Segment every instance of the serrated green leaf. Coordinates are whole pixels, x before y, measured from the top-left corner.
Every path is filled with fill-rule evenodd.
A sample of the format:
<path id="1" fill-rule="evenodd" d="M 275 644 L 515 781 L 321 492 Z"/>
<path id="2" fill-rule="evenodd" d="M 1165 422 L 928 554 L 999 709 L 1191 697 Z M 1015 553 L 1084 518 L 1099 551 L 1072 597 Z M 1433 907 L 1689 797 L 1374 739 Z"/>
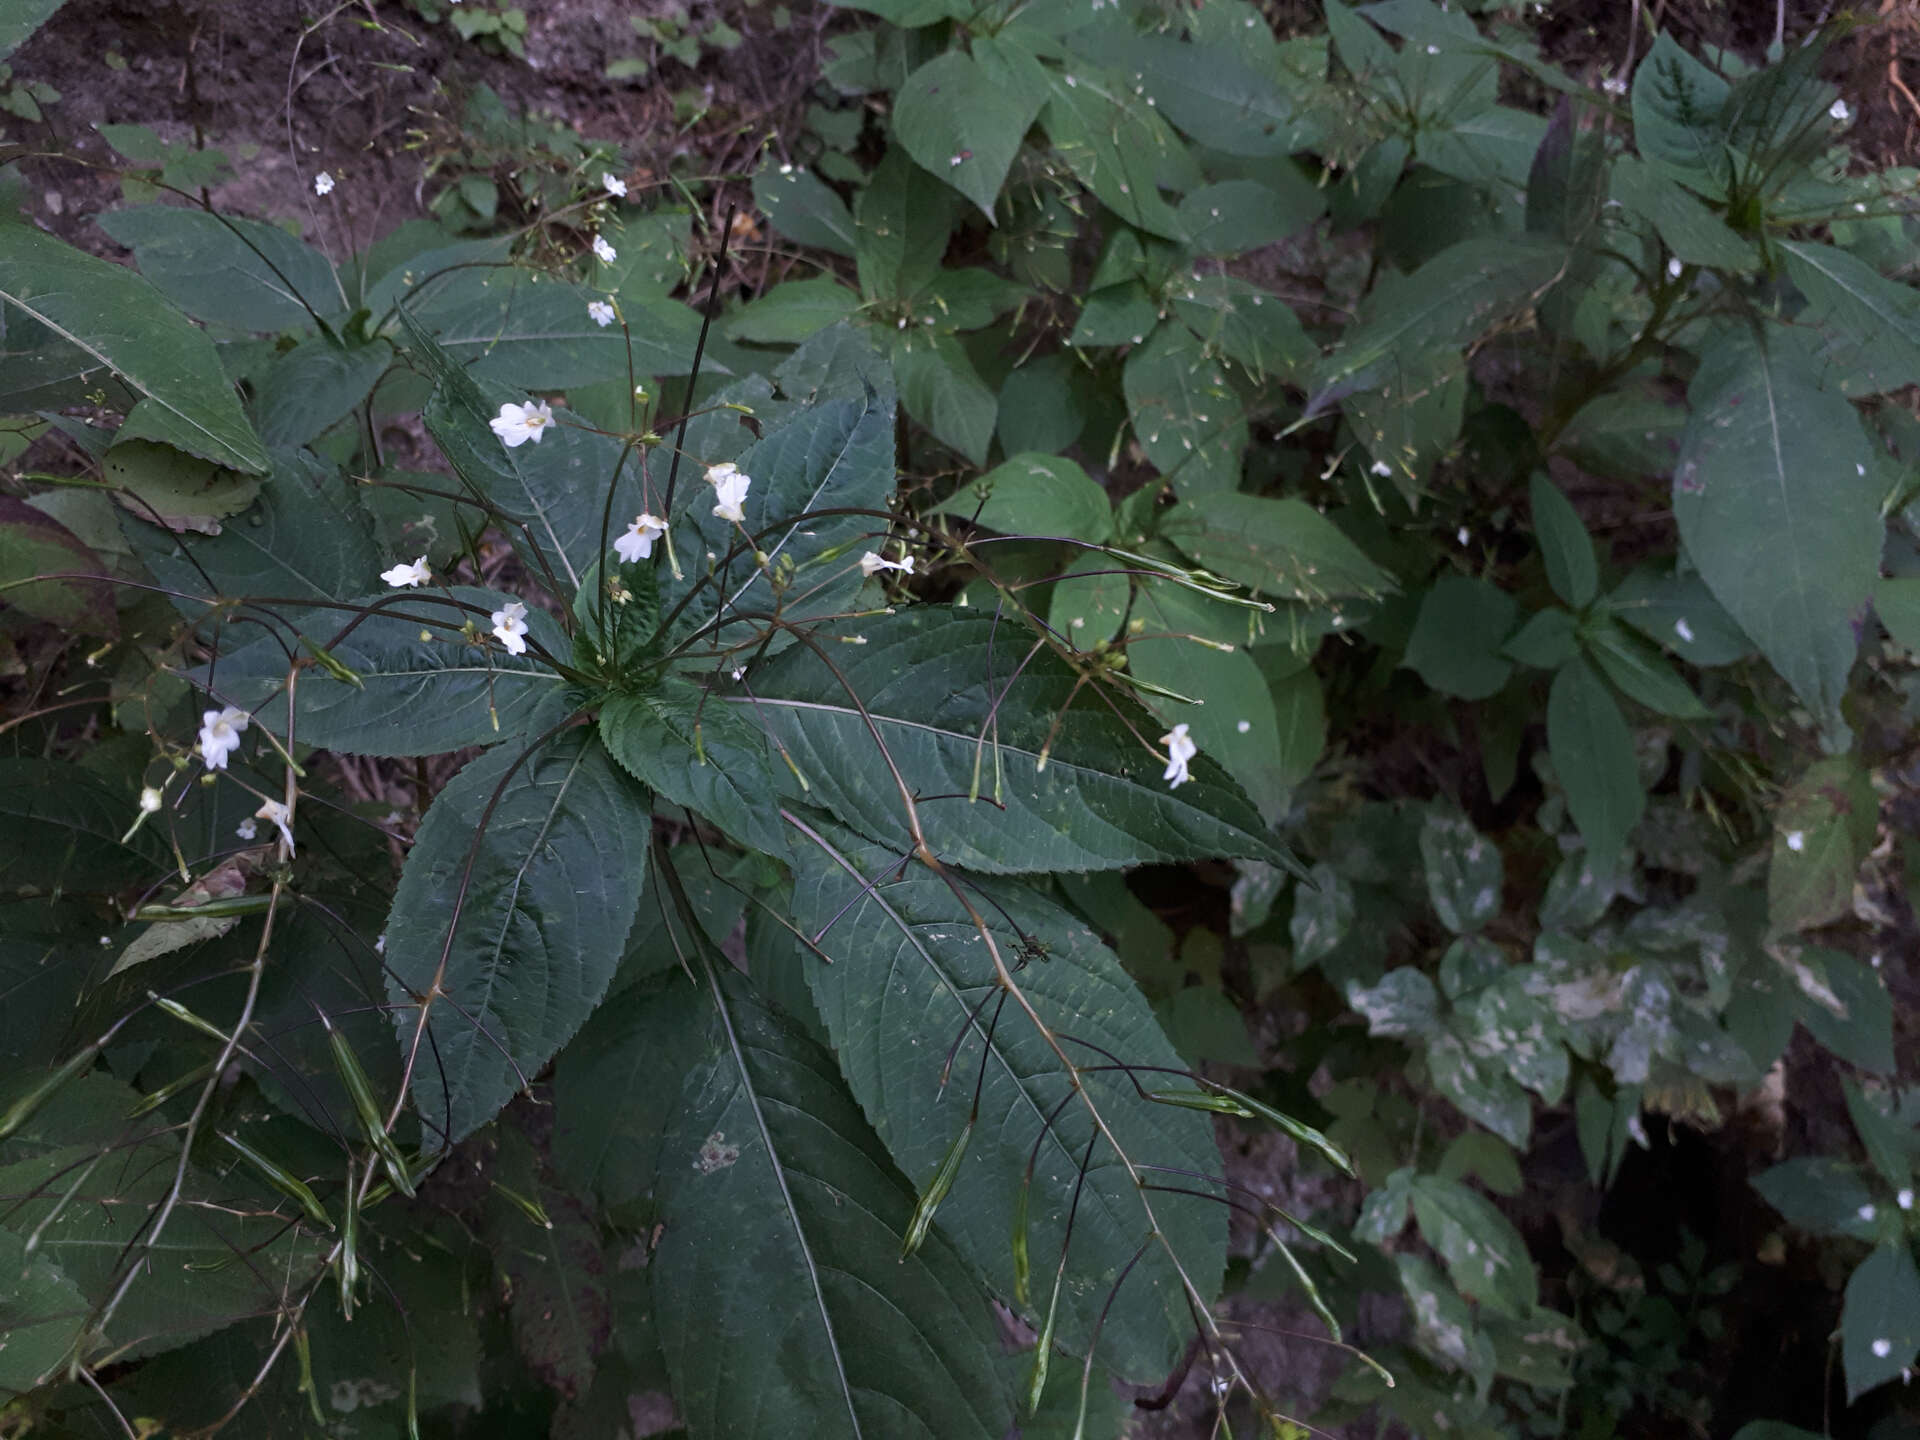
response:
<path id="1" fill-rule="evenodd" d="M 0 1393 L 21 1393 L 35 1389 L 42 1375 L 56 1370 L 83 1328 L 89 1305 L 77 1286 L 46 1256 L 27 1251 L 24 1239 L 10 1231 L 0 1230 L 0 1327 L 9 1337 L 0 1352 Z"/>
<path id="2" fill-rule="evenodd" d="M 1729 84 L 1680 47 L 1669 34 L 1662 32 L 1635 72 L 1631 97 L 1635 143 L 1643 158 L 1682 183 L 1713 197 L 1722 193 L 1729 177 L 1731 164 L 1722 136 L 1721 117 L 1729 92 Z"/>
<path id="3" fill-rule="evenodd" d="M 985 1296 L 938 1229 L 911 1258 L 898 1258 L 915 1200 L 850 1099 L 829 1055 L 755 1000 L 743 979 L 708 968 L 705 994 L 678 983 L 661 997 L 702 1038 L 705 1058 L 688 1076 L 660 1149 L 662 1240 L 649 1265 L 656 1308 L 681 1320 L 659 1330 L 678 1411 L 694 1440 L 722 1440 L 760 1430 L 771 1409 L 783 1431 L 838 1440 L 999 1440 L 1011 1419 L 1011 1398 L 995 1364 L 999 1348 Z"/>
<path id="4" fill-rule="evenodd" d="M 1778 242 L 1790 275 L 1809 300 L 1809 311 L 1798 318 L 1839 344 L 1836 378 L 1850 394 L 1882 393 L 1920 382 L 1920 292 L 1883 276 L 1857 257 L 1833 246 L 1784 239 Z"/>
<path id="5" fill-rule="evenodd" d="M 848 688 L 810 651 L 795 648 L 756 675 L 752 696 L 730 697 L 784 744 L 811 785 L 810 802 L 827 807 L 874 838 L 910 844 L 901 800 L 853 696 L 857 695 L 912 793 L 931 798 L 919 806 L 919 820 L 932 850 L 950 863 L 993 873 L 1116 868 L 1158 858 L 1240 855 L 1286 863 L 1249 804 L 1204 754 L 1194 762 L 1192 781 L 1173 791 L 1161 778 L 1163 763 L 1103 701 L 1078 688 L 1064 664 L 1039 654 L 1008 684 L 1027 646 L 991 618 L 918 605 L 895 616 L 857 622 L 868 643 L 842 648 L 822 633 Z M 1044 770 L 1035 768 L 1059 719 Z"/>
<path id="6" fill-rule="evenodd" d="M 320 318 L 335 316 L 347 308 L 346 297 L 330 263 L 321 254 L 281 228 L 262 222 L 180 206 L 153 205 L 121 209 L 98 216 L 97 224 L 118 243 L 132 249 L 141 274 L 193 318 L 243 331 L 264 332 L 309 328 Z"/>
<path id="7" fill-rule="evenodd" d="M 1015 1288 L 1007 1236 L 1028 1159 L 1046 1117 L 1072 1086 L 1049 1043 L 1015 1003 L 993 1025 L 967 1017 L 996 986 L 993 965 L 963 903 L 943 880 L 918 865 L 897 882 L 868 891 L 868 879 L 890 865 L 890 853 L 834 832 L 831 852 L 797 838 L 795 918 L 835 962 L 810 966 L 807 976 L 854 1093 L 906 1175 L 922 1179 L 934 1172 L 979 1085 L 983 1126 L 935 1224 L 1005 1299 Z M 972 882 L 962 892 L 983 915 L 1008 966 L 1022 965 L 1017 981 L 1044 1024 L 1114 1052 L 1125 1064 L 1181 1065 L 1117 959 L 1079 922 L 1035 891 L 1006 882 Z M 1055 1334 L 1069 1351 L 1083 1346 L 1110 1282 L 1158 1220 L 1159 1231 L 1202 1293 L 1212 1291 L 1223 1266 L 1224 1214 L 1219 1208 L 1175 1195 L 1142 1196 L 1109 1145 L 1097 1148 L 1082 1191 Z M 1137 1266 L 1125 1302 L 1109 1313 L 1098 1352 L 1124 1376 L 1156 1374 L 1176 1356 L 1191 1323 L 1182 1288 L 1157 1245 Z M 1084 1073 L 1085 1090 L 1133 1160 L 1214 1174 L 1220 1161 L 1205 1115 L 1143 1100 L 1125 1075 Z M 1061 1112 L 1040 1148 L 1028 1210 L 1029 1248 L 1042 1275 L 1056 1263 L 1092 1120 L 1077 1102 Z M 1077 1065 L 1110 1065 L 1098 1051 L 1068 1044 Z M 966 1026 L 943 1094 L 943 1055 Z"/>
<path id="8" fill-rule="evenodd" d="M 1850 1403 L 1866 1392 L 1903 1374 L 1920 1356 L 1920 1269 L 1916 1268 L 1909 1240 L 1905 1238 L 1878 1246 L 1854 1272 L 1846 1287 L 1841 1319 L 1842 1354 Z"/>
<path id="9" fill-rule="evenodd" d="M 606 991 L 639 902 L 651 825 L 648 795 L 616 767 L 590 731 L 577 728 L 540 745 L 511 775 L 524 747 L 502 746 L 473 761 L 443 789 L 428 811 L 403 870 L 387 929 L 388 992 L 403 1055 L 420 1043 L 423 1051 L 412 1072 L 413 1092 L 430 1149 L 457 1143 L 492 1118 L 582 1025 Z M 435 1050 L 425 1052 L 417 1000 L 437 983 L 446 995 L 427 1016 Z"/>
<path id="10" fill-rule="evenodd" d="M 667 800 L 691 808 L 755 850 L 772 855 L 783 854 L 787 839 L 777 813 L 774 780 L 765 741 L 752 726 L 752 712 L 726 703 L 684 679 L 668 676 L 653 690 L 611 698 L 599 713 L 599 731 L 609 751 L 634 777 Z"/>
<path id="11" fill-rule="evenodd" d="M 1112 506 L 1105 492 L 1076 462 L 1059 456 L 1019 453 L 955 493 L 931 512 L 956 516 L 1003 534 L 1071 537 L 1096 543 L 1109 539 L 1113 528 Z"/>
<path id="12" fill-rule="evenodd" d="M 1027 131 L 1039 113 L 1044 97 L 1001 88 L 978 62 L 959 50 L 948 50 L 915 70 L 895 93 L 893 115 L 894 134 L 916 163 L 966 196 L 992 221 L 996 200 Z"/>
<path id="13" fill-rule="evenodd" d="M 504 403 L 526 404 L 530 397 L 522 390 L 477 382 L 452 353 L 435 342 L 407 315 L 411 344 L 437 382 L 422 418 L 470 493 L 518 524 L 502 526 L 532 572 L 544 580 L 549 570 L 571 592 L 597 559 L 608 511 L 605 486 L 620 484 L 611 507 L 611 538 L 646 505 L 639 457 L 625 453 L 621 440 L 569 423 L 560 416 L 536 439 L 509 450 L 489 427 Z"/>
<path id="14" fill-rule="evenodd" d="M 172 442 L 201 458 L 251 474 L 265 474 L 269 461 L 223 374 L 212 343 L 173 308 L 151 284 L 124 268 L 85 254 L 31 227 L 11 224 L 0 231 L 0 297 L 116 373 L 173 424 Z"/>
<path id="15" fill-rule="evenodd" d="M 1688 391 L 1693 410 L 1673 479 L 1674 511 L 1687 551 L 1714 594 L 1829 732 L 1844 730 L 1839 705 L 1858 644 L 1852 624 L 1874 587 L 1884 530 L 1868 440 L 1848 400 L 1822 384 L 1794 349 L 1735 330 L 1719 334 Z"/>
<path id="16" fill-rule="evenodd" d="M 337 610 L 308 622 L 306 633 L 360 678 L 356 686 L 313 666 L 300 671 L 295 694 L 295 737 L 300 743 L 350 754 L 411 757 L 488 744 L 524 733 L 543 704 L 558 699 L 565 683 L 537 653 L 509 656 L 490 637 L 473 644 L 458 634 L 459 624 L 471 620 L 486 638 L 488 616 L 509 600 L 500 593 L 464 587 L 369 597 L 359 603 L 383 608 L 341 637 L 355 616 Z M 256 721 L 284 737 L 286 702 L 274 699 L 285 687 L 290 660 L 282 642 L 264 636 L 223 657 L 200 678 L 215 685 L 220 699 L 257 712 Z M 557 624 L 540 610 L 528 610 L 529 638 L 555 657 L 565 657 L 568 646 Z"/>
<path id="17" fill-rule="evenodd" d="M 1598 870 L 1611 870 L 1645 808 L 1645 795 L 1640 786 L 1632 734 L 1606 686 L 1585 661 L 1576 659 L 1561 668 L 1551 684 L 1548 707 L 1548 745 L 1574 821 Z"/>

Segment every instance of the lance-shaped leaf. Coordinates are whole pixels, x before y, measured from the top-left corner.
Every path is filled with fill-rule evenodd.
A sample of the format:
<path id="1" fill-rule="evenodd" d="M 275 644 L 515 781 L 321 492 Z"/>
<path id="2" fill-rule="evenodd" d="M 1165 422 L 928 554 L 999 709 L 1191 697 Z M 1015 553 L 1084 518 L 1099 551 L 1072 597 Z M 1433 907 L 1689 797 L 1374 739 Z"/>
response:
<path id="1" fill-rule="evenodd" d="M 786 848 L 765 741 L 753 727 L 750 713 L 724 703 L 683 679 L 668 677 L 657 689 L 613 698 L 600 710 L 599 731 L 611 754 L 635 777 L 673 803 L 693 809 L 756 850 L 778 854 Z"/>
<path id="2" fill-rule="evenodd" d="M 830 1056 L 754 998 L 745 979 L 722 967 L 702 965 L 703 987 L 676 982 L 658 996 L 680 1017 L 674 1027 L 703 1031 L 705 1057 L 689 1074 L 659 1150 L 663 1238 L 650 1267 L 662 1346 L 680 1413 L 693 1440 L 776 1433 L 828 1440 L 1001 1440 L 1012 1417 L 988 1301 L 958 1255 L 937 1232 L 904 1262 L 899 1256 L 915 1199 L 848 1096 Z"/>
<path id="3" fill-rule="evenodd" d="M 369 596 L 357 603 L 382 607 L 338 640 L 355 618 L 350 611 L 309 612 L 304 636 L 354 675 L 353 681 L 311 662 L 300 670 L 295 691 L 295 738 L 301 743 L 351 754 L 412 757 L 494 742 L 526 731 L 538 706 L 560 694 L 564 682 L 537 653 L 510 655 L 488 635 L 489 616 L 512 598 L 495 592 L 466 586 Z M 256 712 L 258 722 L 284 736 L 287 722 L 285 701 L 273 698 L 284 688 L 291 660 L 311 658 L 310 647 L 291 652 L 281 638 L 268 635 L 247 644 L 195 675 L 222 700 Z M 558 625 L 541 610 L 528 610 L 528 639 L 552 656 L 567 656 L 567 643 Z M 469 620 L 478 626 L 479 641 L 468 640 L 458 629 Z"/>
<path id="4" fill-rule="evenodd" d="M 823 629 L 817 637 L 833 668 L 812 649 L 795 647 L 755 677 L 750 695 L 730 696 L 731 703 L 747 705 L 768 734 L 782 743 L 811 787 L 810 799 L 874 838 L 910 847 L 903 799 L 888 762 L 918 801 L 919 822 L 931 849 L 953 864 L 996 873 L 1105 869 L 1154 861 L 1233 855 L 1286 863 L 1249 802 L 1204 754 L 1193 762 L 1191 782 L 1171 790 L 1162 778 L 1163 759 L 1148 747 L 1158 725 L 1120 701 L 1120 714 L 1076 684 L 1072 672 L 1046 652 L 1019 668 L 1033 642 L 1009 625 L 926 605 L 889 617 Z M 840 634 L 861 634 L 863 644 L 838 645 Z"/>
<path id="5" fill-rule="evenodd" d="M 93 257 L 27 225 L 8 225 L 0 233 L 0 297 L 116 372 L 151 405 L 156 419 L 138 433 L 162 439 L 207 460 L 254 474 L 266 473 L 267 454 L 250 427 L 210 341 L 145 280 L 124 267 Z"/>
<path id="6" fill-rule="evenodd" d="M 1025 1311 L 1036 1324 L 1044 1313 L 1094 1122 L 1057 1053 L 1016 1000 L 993 1023 L 995 970 L 979 930 L 952 888 L 918 864 L 898 881 L 868 888 L 897 858 L 883 847 L 861 844 L 836 828 L 818 844 L 796 837 L 795 918 L 835 963 L 810 965 L 807 977 L 852 1089 L 903 1171 L 922 1185 L 934 1175 L 980 1088 L 980 1123 L 935 1224 L 1011 1303 L 1017 1287 L 1012 1237 L 1029 1155 L 1039 1151 L 1025 1213 L 1028 1251 L 1036 1278 Z M 1193 1328 L 1175 1259 L 1208 1303 L 1224 1267 L 1225 1209 L 1194 1197 L 1140 1191 L 1111 1142 L 1095 1142 L 1073 1229 L 1054 1339 L 1082 1353 L 1109 1288 L 1151 1230 L 1166 1242 L 1150 1246 L 1106 1320 L 1098 1357 L 1124 1375 L 1142 1380 L 1165 1373 Z M 961 891 L 984 922 L 1042 1024 L 1108 1050 L 1121 1064 L 1185 1068 L 1118 960 L 1077 918 L 1036 892 L 1010 882 L 965 882 Z M 1205 1113 L 1146 1100 L 1099 1050 L 1061 1041 L 1073 1063 L 1096 1070 L 1082 1078 L 1086 1096 L 1134 1163 L 1215 1174 L 1221 1163 Z M 1138 1078 L 1149 1092 L 1191 1086 L 1182 1076 L 1147 1071 Z M 1146 1181 L 1205 1189 L 1205 1184 L 1143 1171 Z M 942 1089 L 943 1058 L 958 1037 L 950 1082 Z"/>
<path id="7" fill-rule="evenodd" d="M 590 730 L 572 729 L 522 759 L 523 746 L 502 746 L 471 763 L 443 790 L 427 813 L 402 874 L 387 931 L 388 988 L 403 1054 L 415 1045 L 421 997 L 438 982 L 442 993 L 430 1010 L 431 1048 L 422 1036 L 411 1080 L 424 1128 L 438 1142 L 457 1143 L 492 1118 L 581 1026 L 607 990 L 639 903 L 650 830 L 650 798 L 613 763 Z"/>
<path id="8" fill-rule="evenodd" d="M 97 222 L 115 241 L 132 249 L 141 273 L 193 318 L 250 332 L 310 328 L 316 318 L 334 315 L 346 309 L 345 295 L 326 258 L 283 229 L 268 223 L 178 206 L 151 205 L 122 209 L 100 216 Z"/>
<path id="9" fill-rule="evenodd" d="M 1304 502 L 1230 492 L 1204 495 L 1181 504 L 1162 520 L 1159 531 L 1199 564 L 1275 598 L 1320 603 L 1344 597 L 1377 597 L 1394 588 L 1394 581 L 1323 514 Z"/>
<path id="10" fill-rule="evenodd" d="M 998 86 L 978 61 L 956 49 L 935 57 L 910 75 L 897 92 L 893 118 L 895 132 L 914 161 L 970 198 L 991 221 L 996 199 L 1027 130 L 1041 107 L 1041 96 L 1016 93 Z"/>
<path id="11" fill-rule="evenodd" d="M 1689 391 L 1693 412 L 1673 475 L 1673 506 L 1686 548 L 1710 590 L 1827 728 L 1841 728 L 1839 704 L 1858 645 L 1854 624 L 1876 582 L 1884 529 L 1870 443 L 1850 403 L 1836 390 L 1824 388 L 1801 353 L 1773 335 L 1766 342 L 1736 328 L 1716 336 Z"/>
<path id="12" fill-rule="evenodd" d="M 788 620 L 827 616 L 845 607 L 862 584 L 855 545 L 876 543 L 887 522 L 878 514 L 818 514 L 831 509 L 881 510 L 895 487 L 894 396 L 862 382 L 855 397 L 822 400 L 739 455 L 734 463 L 753 480 L 744 502 L 745 526 L 770 569 L 793 572 L 783 599 L 749 551 L 710 574 L 709 553 L 723 558 L 740 544 L 739 530 L 714 514 L 714 488 L 702 482 L 701 455 L 690 435 L 693 464 L 682 464 L 669 544 L 674 545 L 684 580 L 672 583 L 662 569 L 663 608 L 671 607 L 690 585 L 700 587 L 678 621 L 682 628 L 748 613 L 767 614 L 785 605 Z M 747 632 L 736 626 L 720 630 L 723 641 L 744 641 Z"/>
<path id="13" fill-rule="evenodd" d="M 1162 184 L 1185 190 L 1201 183 L 1198 169 L 1185 147 L 1155 109 L 1140 103 L 1133 87 L 1119 73 L 1075 64 L 1066 72 L 1049 72 L 1053 92 L 1040 119 L 1059 154 L 1078 179 L 1102 202 L 1134 226 L 1168 238 L 1183 238 L 1183 222 L 1161 194 Z"/>
<path id="14" fill-rule="evenodd" d="M 1223 364 L 1200 337 L 1183 325 L 1163 325 L 1128 355 L 1123 371 L 1123 384 L 1133 431 L 1146 455 L 1183 497 L 1234 490 L 1240 482 L 1242 457 L 1250 439 L 1245 403 L 1231 384 Z"/>
<path id="15" fill-rule="evenodd" d="M 508 449 L 489 427 L 504 403 L 525 404 L 530 398 L 524 390 L 478 381 L 403 310 L 411 348 L 438 383 L 423 416 L 430 432 L 471 493 L 514 522 L 501 525 L 536 577 L 546 582 L 549 573 L 568 593 L 577 588 L 600 550 L 603 522 L 610 524 L 609 542 L 644 507 L 640 454 L 626 454 L 621 440 L 580 427 L 562 413 L 539 439 Z M 617 477 L 619 485 L 608 520 L 607 489 Z"/>
<path id="16" fill-rule="evenodd" d="M 1920 382 L 1920 291 L 1888 279 L 1848 252 L 1816 243 L 1781 240 L 1789 275 L 1809 299 L 1811 310 L 1801 318 L 1837 343 L 1840 353 L 1836 381 L 1855 394 L 1877 393 Z"/>
<path id="17" fill-rule="evenodd" d="M 133 549 L 157 581 L 177 593 L 169 597 L 191 621 L 202 618 L 215 598 L 275 601 L 275 613 L 304 628 L 310 620 L 320 628 L 341 629 L 350 617 L 333 610 L 324 619 L 297 603 L 303 599 L 338 601 L 362 595 L 377 584 L 382 558 L 374 540 L 373 522 L 349 479 L 310 452 L 281 450 L 273 453 L 273 477 L 252 505 L 214 535 L 174 532 L 152 524 L 142 511 L 124 510 L 119 523 Z"/>
<path id="18" fill-rule="evenodd" d="M 76 1285 L 47 1257 L 27 1250 L 24 1239 L 10 1231 L 0 1230 L 0 1329 L 8 1338 L 0 1353 L 0 1395 L 31 1391 L 42 1375 L 56 1370 L 82 1329 L 89 1306 Z"/>

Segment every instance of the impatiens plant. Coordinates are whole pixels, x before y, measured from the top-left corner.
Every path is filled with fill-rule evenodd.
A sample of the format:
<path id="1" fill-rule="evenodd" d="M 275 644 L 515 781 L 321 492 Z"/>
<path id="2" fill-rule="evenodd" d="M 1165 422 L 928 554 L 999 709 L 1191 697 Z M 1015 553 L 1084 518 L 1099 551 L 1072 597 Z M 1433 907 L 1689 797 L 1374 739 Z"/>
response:
<path id="1" fill-rule="evenodd" d="M 1920 1110 L 1897 926 L 1920 850 L 1879 820 L 1908 791 L 1920 618 L 1914 177 L 1857 165 L 1817 35 L 1754 64 L 1638 33 L 1618 73 L 1563 74 L 1518 6 L 1326 0 L 1324 30 L 1282 36 L 1245 0 L 860 0 L 830 30 L 818 86 L 739 176 L 521 121 L 483 92 L 426 220 L 350 235 L 361 180 L 299 169 L 303 233 L 205 204 L 211 154 L 109 124 L 128 202 L 95 218 L 123 266 L 2 216 L 0 677 L 21 699 L 0 740 L 0 1434 L 626 1435 L 663 1391 L 688 1436 L 1116 1440 L 1139 1407 L 1193 1430 L 1301 1439 L 1294 1421 L 1479 1437 L 1709 1433 L 1804 1440 L 1723 1375 L 1786 1371 L 1780 1336 L 1734 1338 L 1792 1285 L 1809 1383 L 1889 1415 L 1920 1352 Z M 1316 1394 L 1269 1393 L 1274 1336 L 1321 1348 Z M 1838 1149 L 1806 1156 L 1785 1116 L 1810 1095 Z M 1713 1185 L 1680 1186 L 1677 1135 L 1716 1158 Z"/>

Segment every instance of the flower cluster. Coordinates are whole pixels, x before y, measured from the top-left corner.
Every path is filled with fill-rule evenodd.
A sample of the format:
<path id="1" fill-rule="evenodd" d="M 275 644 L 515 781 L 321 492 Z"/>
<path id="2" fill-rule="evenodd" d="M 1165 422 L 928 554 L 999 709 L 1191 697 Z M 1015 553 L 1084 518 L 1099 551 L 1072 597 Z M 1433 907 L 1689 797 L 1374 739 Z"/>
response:
<path id="1" fill-rule="evenodd" d="M 710 467 L 705 471 L 705 481 L 714 487 L 717 502 L 712 512 L 717 517 L 736 524 L 745 524 L 743 505 L 752 479 L 730 462 Z"/>
<path id="2" fill-rule="evenodd" d="M 1188 768 L 1191 760 L 1198 754 L 1197 744 L 1188 736 L 1189 726 L 1181 722 L 1159 740 L 1167 747 L 1169 759 L 1163 778 L 1173 790 L 1192 778 Z"/>

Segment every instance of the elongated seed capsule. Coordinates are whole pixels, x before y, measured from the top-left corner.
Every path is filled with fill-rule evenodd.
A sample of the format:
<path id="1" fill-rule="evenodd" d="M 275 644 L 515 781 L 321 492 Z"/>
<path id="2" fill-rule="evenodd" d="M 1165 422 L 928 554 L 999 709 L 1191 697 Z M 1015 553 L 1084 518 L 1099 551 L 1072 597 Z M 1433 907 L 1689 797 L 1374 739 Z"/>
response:
<path id="1" fill-rule="evenodd" d="M 1064 1263 L 1057 1272 L 1045 1321 L 1040 1333 L 1028 1389 L 1028 1410 L 1030 1415 L 1036 1413 L 1045 1388 L 1060 1295 L 1065 1270 Z"/>
<path id="2" fill-rule="evenodd" d="M 140 906 L 131 916 L 134 921 L 161 922 L 244 916 L 264 912 L 272 908 L 275 899 L 270 894 L 236 896 L 214 899 L 201 905 L 187 906 L 156 904 Z"/>
<path id="3" fill-rule="evenodd" d="M 409 1199 L 415 1194 L 403 1159 L 382 1118 L 368 1077 L 346 1037 L 334 1027 L 324 1012 L 320 1012 L 320 1019 L 327 1033 L 335 1064 L 367 1140 L 381 1159 L 396 1188 Z"/>
<path id="4" fill-rule="evenodd" d="M 1148 1092 L 1148 1098 L 1157 1102 L 1179 1107 L 1229 1115 L 1248 1119 L 1255 1118 L 1255 1113 L 1230 1097 L 1197 1090 L 1163 1090 Z"/>
<path id="5" fill-rule="evenodd" d="M 1302 1220 L 1291 1212 L 1269 1201 L 1265 1205 L 1312 1240 L 1352 1263 L 1358 1263 L 1358 1257 L 1328 1233 Z"/>
<path id="6" fill-rule="evenodd" d="M 213 1073 L 215 1063 L 207 1062 L 141 1098 L 137 1104 L 128 1110 L 126 1118 L 131 1119 L 138 1118 L 158 1108 L 183 1091 L 203 1081 Z"/>
<path id="7" fill-rule="evenodd" d="M 1357 1175 L 1352 1161 L 1343 1150 L 1320 1131 L 1245 1093 L 1210 1080 L 1206 1082 L 1221 1094 L 1234 1100 L 1251 1112 L 1253 1117 L 1263 1119 L 1279 1128 L 1298 1142 L 1311 1148 L 1349 1176 Z"/>
<path id="8" fill-rule="evenodd" d="M 349 1155 L 344 1201 L 345 1210 L 334 1270 L 340 1294 L 343 1317 L 350 1320 L 354 1309 L 358 1278 L 357 1246 L 359 1230 L 359 1207 L 353 1160 Z"/>
<path id="9" fill-rule="evenodd" d="M 303 1326 L 295 1330 L 294 1339 L 299 1371 L 298 1390 L 306 1395 L 312 1417 L 317 1425 L 324 1428 L 328 1421 L 320 1406 L 313 1378 L 310 1339 Z"/>
<path id="10" fill-rule="evenodd" d="M 965 1156 L 974 1126 L 974 1120 L 970 1117 L 954 1140 L 919 1200 L 903 1239 L 900 1260 L 904 1260 L 916 1252 L 924 1241 L 938 1207 L 950 1190 Z"/>
<path id="11" fill-rule="evenodd" d="M 309 1186 L 284 1168 L 231 1133 L 218 1132 L 221 1139 L 233 1149 L 269 1183 L 298 1203 L 309 1218 L 326 1230 L 335 1229 L 330 1216 Z"/>
<path id="12" fill-rule="evenodd" d="M 409 1364 L 409 1380 L 407 1400 L 407 1426 L 408 1440 L 420 1440 L 417 1398 L 417 1364 Z"/>
<path id="13" fill-rule="evenodd" d="M 1337 1342 L 1342 1339 L 1342 1332 L 1338 1321 L 1322 1297 L 1315 1282 L 1294 1254 L 1291 1248 L 1276 1234 L 1269 1229 L 1269 1236 L 1274 1242 L 1305 1294 L 1309 1304 L 1328 1331 L 1331 1338 Z"/>
<path id="14" fill-rule="evenodd" d="M 84 1047 L 12 1104 L 0 1116 L 0 1140 L 7 1139 L 23 1126 L 59 1089 L 89 1066 L 97 1055 L 103 1041 L 96 1041 Z"/>
<path id="15" fill-rule="evenodd" d="M 211 1022 L 199 1016 L 178 1001 L 149 990 L 149 997 L 158 1009 L 224 1045 L 228 1043 L 229 1036 Z"/>
<path id="16" fill-rule="evenodd" d="M 335 678 L 364 690 L 364 684 L 361 676 L 341 661 L 328 650 L 304 635 L 301 640 L 315 660 Z"/>
<path id="17" fill-rule="evenodd" d="M 532 1222 L 544 1229 L 553 1230 L 553 1223 L 542 1205 L 537 1201 L 521 1194 L 497 1180 L 492 1180 L 492 1188 L 525 1213 Z"/>
<path id="18" fill-rule="evenodd" d="M 1031 1174 L 1022 1181 L 1017 1195 L 1012 1234 L 1012 1245 L 1015 1280 L 1015 1303 L 1023 1307 L 1029 1302 L 1028 1290 L 1030 1275 L 1028 1244 L 1028 1207 L 1031 1190 Z"/>

